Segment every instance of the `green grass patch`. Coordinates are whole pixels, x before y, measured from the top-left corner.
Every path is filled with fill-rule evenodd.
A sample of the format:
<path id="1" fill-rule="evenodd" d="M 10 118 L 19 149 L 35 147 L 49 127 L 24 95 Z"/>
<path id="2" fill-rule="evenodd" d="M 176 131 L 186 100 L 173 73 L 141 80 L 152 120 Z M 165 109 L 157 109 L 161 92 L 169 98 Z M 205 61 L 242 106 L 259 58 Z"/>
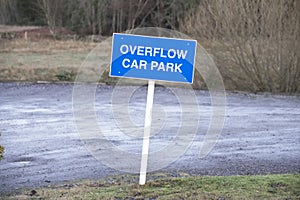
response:
<path id="1" fill-rule="evenodd" d="M 10 196 L 11 199 L 96 199 L 185 199 L 300 199 L 300 174 L 267 175 L 245 176 L 203 176 L 195 177 L 189 176 L 173 178 L 165 175 L 158 175 L 152 174 L 148 176 L 149 181 L 143 186 L 138 185 L 138 176 L 127 175 L 123 176 L 110 177 L 104 180 L 94 181 L 84 181 L 45 188 L 24 191 L 22 195 Z"/>

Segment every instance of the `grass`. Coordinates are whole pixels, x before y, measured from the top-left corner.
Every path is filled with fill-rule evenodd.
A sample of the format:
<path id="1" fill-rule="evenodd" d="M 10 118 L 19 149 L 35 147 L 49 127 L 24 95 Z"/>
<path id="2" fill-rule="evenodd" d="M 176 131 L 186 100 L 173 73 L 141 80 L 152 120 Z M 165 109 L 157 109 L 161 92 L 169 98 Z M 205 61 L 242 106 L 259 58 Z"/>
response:
<path id="1" fill-rule="evenodd" d="M 35 82 L 42 81 L 55 82 L 66 81 L 73 82 L 78 74 L 78 70 L 81 65 L 90 51 L 100 43 L 73 40 L 33 39 L 29 40 L 21 39 L 6 40 L 0 39 L 0 82 L 8 82 L 12 81 L 23 82 Z M 285 82 L 290 84 L 290 93 L 295 92 L 299 92 L 296 82 L 300 80 L 299 78 L 294 80 L 292 79 L 294 83 L 288 81 L 284 81 L 286 76 L 281 73 L 274 73 L 274 70 L 268 70 L 263 73 L 254 72 L 249 74 L 244 72 L 245 66 L 240 66 L 235 57 L 235 54 L 231 48 L 230 43 L 223 44 L 222 42 L 214 41 L 209 41 L 200 39 L 199 44 L 203 45 L 213 58 L 222 76 L 226 90 L 256 92 L 275 92 L 280 93 L 289 91 L 284 89 L 285 88 Z M 100 67 L 95 65 L 94 67 L 81 71 L 81 77 L 85 77 L 86 83 L 97 78 L 97 73 Z M 198 89 L 207 89 L 206 85 L 203 80 L 200 73 L 195 73 L 193 88 Z M 109 78 L 108 75 L 102 77 L 101 83 L 114 84 L 117 79 Z M 269 47 L 266 50 L 270 53 L 263 59 L 267 59 L 269 55 L 273 55 L 274 48 Z M 246 57 L 246 61 L 253 62 L 253 57 L 250 52 Z M 267 79 L 263 77 L 271 77 L 270 81 L 266 81 Z M 258 79 L 252 77 L 261 77 L 263 78 Z M 262 68 L 258 70 L 264 71 Z M 264 84 L 257 83 L 259 81 Z M 259 76 L 255 73 L 261 74 Z"/>
<path id="2" fill-rule="evenodd" d="M 54 40 L 46 39 L 30 40 L 26 41 L 25 39 L 3 40 L 0 39 L 0 82 L 45 82 L 74 82 L 79 69 L 82 64 L 91 50 L 95 48 L 99 43 L 83 41 L 67 40 Z M 81 77 L 86 77 L 85 79 L 88 83 L 99 78 L 97 74 L 100 67 L 96 65 L 91 67 L 83 69 L 80 72 Z M 109 83 L 114 83 L 116 79 L 108 77 L 108 73 L 105 73 L 105 75 L 101 77 L 101 82 Z"/>
<path id="3" fill-rule="evenodd" d="M 35 41 L 27 41 L 23 39 L 16 39 L 14 40 L 0 40 L 0 81 L 6 82 L 15 81 L 26 81 L 30 82 L 43 81 L 55 82 L 60 81 L 74 81 L 78 69 L 88 54 L 98 43 L 67 40 L 65 41 L 59 41 L 43 39 Z"/>
<path id="4" fill-rule="evenodd" d="M 4 147 L 0 145 L 0 161 L 2 159 L 4 151 Z"/>
<path id="5" fill-rule="evenodd" d="M 12 67 L 21 68 L 37 68 L 72 67 L 78 68 L 81 64 L 89 52 L 95 47 L 96 47 L 97 43 L 86 42 L 76 41 L 64 41 L 46 40 L 46 39 L 35 41 L 26 41 L 22 39 L 18 39 L 14 40 L 4 40 L 0 48 L 0 68 L 8 68 Z"/>
<path id="6" fill-rule="evenodd" d="M 57 186 L 53 186 L 46 188 L 42 188 L 34 190 L 26 190 L 20 195 L 10 196 L 9 199 L 101 199 L 187 199 L 300 199 L 300 174 L 265 175 L 247 176 L 228 176 L 224 177 L 220 176 L 179 177 L 175 178 L 162 174 L 158 175 L 152 174 L 147 178 L 151 180 L 144 186 L 137 185 L 138 177 L 129 175 L 122 176 L 110 177 L 104 180 L 94 181 L 84 181 Z"/>
<path id="7" fill-rule="evenodd" d="M 4 151 L 4 147 L 0 145 L 0 161 L 2 159 Z M 0 135 L 1 137 L 1 132 Z"/>
<path id="8" fill-rule="evenodd" d="M 14 53 L 10 53 L 4 52 L 5 53 L 0 53 L 0 59 L 1 67 L 8 68 L 13 66 L 14 67 L 37 68 L 42 68 L 65 67 L 79 67 L 87 55 L 87 52 L 82 52 L 62 51 L 64 52 L 44 53 L 39 52 L 17 53 L 19 52 Z"/>
<path id="9" fill-rule="evenodd" d="M 45 39 L 29 40 L 19 39 L 16 39 L 12 40 L 0 40 L 0 53 L 6 53 L 4 52 L 11 53 L 53 53 L 66 51 L 81 52 L 88 52 L 98 45 L 96 44 L 98 43 L 80 41 L 68 40 L 55 40 Z"/>

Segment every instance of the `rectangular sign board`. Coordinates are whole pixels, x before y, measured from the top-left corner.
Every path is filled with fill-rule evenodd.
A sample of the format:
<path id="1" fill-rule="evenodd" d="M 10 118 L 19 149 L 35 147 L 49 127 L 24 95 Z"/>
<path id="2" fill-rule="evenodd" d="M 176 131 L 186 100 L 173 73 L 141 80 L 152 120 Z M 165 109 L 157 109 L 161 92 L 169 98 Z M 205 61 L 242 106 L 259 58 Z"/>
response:
<path id="1" fill-rule="evenodd" d="M 195 58 L 197 44 L 196 40 L 189 40 L 169 38 L 144 36 L 138 35 L 113 33 L 112 57 L 111 60 L 110 77 L 120 77 L 164 81 L 188 83 L 192 85 L 193 81 Z"/>

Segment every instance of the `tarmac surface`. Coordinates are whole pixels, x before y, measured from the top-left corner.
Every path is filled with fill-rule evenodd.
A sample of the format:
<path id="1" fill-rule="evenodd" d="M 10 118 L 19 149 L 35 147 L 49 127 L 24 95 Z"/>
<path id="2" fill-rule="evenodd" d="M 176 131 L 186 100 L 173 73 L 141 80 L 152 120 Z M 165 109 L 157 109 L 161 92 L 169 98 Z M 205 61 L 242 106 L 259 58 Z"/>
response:
<path id="1" fill-rule="evenodd" d="M 242 175 L 280 173 L 300 173 L 300 97 L 264 94 L 258 95 L 227 92 L 227 101 L 224 127 L 216 144 L 210 153 L 204 158 L 199 158 L 199 148 L 210 122 L 211 106 L 209 91 L 194 91 L 200 108 L 199 120 L 192 118 L 185 121 L 180 121 L 180 104 L 171 90 L 165 87 L 156 87 L 154 103 L 160 106 L 154 106 L 153 121 L 164 127 L 153 131 L 153 136 L 150 140 L 150 153 L 163 149 L 165 144 L 176 137 L 176 129 L 186 123 L 199 123 L 199 128 L 195 130 L 196 135 L 181 157 L 162 168 L 154 171 L 174 173 L 184 172 L 193 175 Z M 80 179 L 96 179 L 125 172 L 109 167 L 98 158 L 92 155 L 78 131 L 73 111 L 73 84 L 41 84 L 19 83 L 0 83 L 0 144 L 5 147 L 4 157 L 0 162 L 0 194 L 12 193 L 23 188 L 47 186 L 47 185 Z M 95 95 L 95 113 L 100 126 L 104 129 L 107 139 L 124 152 L 136 153 L 139 160 L 142 146 L 141 135 L 130 135 L 124 136 L 119 130 L 114 117 L 109 110 L 114 106 L 117 106 L 118 98 L 122 99 L 122 94 L 116 95 L 112 102 L 112 95 L 115 88 L 111 86 L 98 85 Z M 138 87 L 128 102 L 130 111 L 130 118 L 139 128 L 143 128 L 147 87 Z M 123 86 L 119 93 L 130 93 L 135 89 L 131 86 Z M 104 158 L 116 159 L 112 153 Z M 118 165 L 123 166 L 122 161 Z M 164 118 L 162 123 L 160 118 Z M 152 166 L 151 162 L 147 165 Z M 99 143 L 101 147 L 101 139 Z"/>

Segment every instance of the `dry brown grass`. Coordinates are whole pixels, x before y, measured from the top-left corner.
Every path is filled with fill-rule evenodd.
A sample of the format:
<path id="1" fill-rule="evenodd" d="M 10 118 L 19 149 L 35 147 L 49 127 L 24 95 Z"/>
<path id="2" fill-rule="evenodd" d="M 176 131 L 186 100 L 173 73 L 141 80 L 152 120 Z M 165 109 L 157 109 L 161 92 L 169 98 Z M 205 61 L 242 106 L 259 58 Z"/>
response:
<path id="1" fill-rule="evenodd" d="M 48 39 L 43 39 L 35 41 L 20 39 L 13 40 L 0 40 L 0 81 L 8 82 L 9 81 L 27 81 L 31 82 L 42 81 L 74 81 L 78 69 L 88 54 L 97 44 L 92 42 L 75 41 L 71 40 L 63 41 Z"/>
<path id="2" fill-rule="evenodd" d="M 11 53 L 52 53 L 64 51 L 81 52 L 88 52 L 94 48 L 95 46 L 96 48 L 97 43 L 80 41 L 70 40 L 63 41 L 59 40 L 45 39 L 37 40 L 36 40 L 14 39 L 16 40 L 0 40 L 0 53 L 8 52 Z"/>
<path id="3" fill-rule="evenodd" d="M 33 26 L 12 26 L 4 25 L 0 25 L 0 33 L 12 32 L 16 32 L 25 31 L 32 30 L 40 28 L 41 27 Z"/>

